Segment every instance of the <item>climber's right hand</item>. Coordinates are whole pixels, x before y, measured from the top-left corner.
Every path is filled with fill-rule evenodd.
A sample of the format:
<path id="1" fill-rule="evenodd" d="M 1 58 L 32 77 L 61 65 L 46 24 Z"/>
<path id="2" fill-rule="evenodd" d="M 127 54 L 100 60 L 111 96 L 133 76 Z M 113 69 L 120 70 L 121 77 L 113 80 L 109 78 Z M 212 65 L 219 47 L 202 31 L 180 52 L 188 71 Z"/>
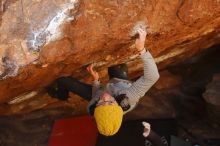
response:
<path id="1" fill-rule="evenodd" d="M 98 72 L 94 70 L 94 64 L 90 64 L 87 68 L 87 70 L 91 76 L 92 76 L 94 80 L 99 80 L 99 76 Z"/>

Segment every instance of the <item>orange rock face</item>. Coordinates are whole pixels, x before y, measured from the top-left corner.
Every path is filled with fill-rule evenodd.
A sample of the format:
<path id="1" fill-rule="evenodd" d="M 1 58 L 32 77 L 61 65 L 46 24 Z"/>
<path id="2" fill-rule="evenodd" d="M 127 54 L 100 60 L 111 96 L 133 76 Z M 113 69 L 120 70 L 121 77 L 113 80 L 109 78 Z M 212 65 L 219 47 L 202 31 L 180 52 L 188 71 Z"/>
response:
<path id="1" fill-rule="evenodd" d="M 94 61 L 99 71 L 103 72 L 102 76 L 105 77 L 105 70 L 107 66 L 125 62 L 129 65 L 130 73 L 133 77 L 138 76 L 142 67 L 140 60 L 136 59 L 136 52 L 133 47 L 134 41 L 131 36 L 132 30 L 139 23 L 144 24 L 148 32 L 146 46 L 155 58 L 159 68 L 164 68 L 169 65 L 178 63 L 194 55 L 211 46 L 220 42 L 220 1 L 216 0 L 196 0 L 192 1 L 178 0 L 174 0 L 167 2 L 161 0 L 155 1 L 143 0 L 131 1 L 133 0 L 119 1 L 115 0 L 111 1 L 105 0 L 95 1 L 85 0 L 81 1 L 73 0 L 24 0 L 20 1 L 16 0 L 1 0 L 0 45 L 0 75 L 1 79 L 0 84 L 0 103 L 6 102 L 18 95 L 47 86 L 55 79 L 60 76 L 67 75 L 71 75 L 86 80 L 88 75 L 85 71 L 85 66 Z"/>

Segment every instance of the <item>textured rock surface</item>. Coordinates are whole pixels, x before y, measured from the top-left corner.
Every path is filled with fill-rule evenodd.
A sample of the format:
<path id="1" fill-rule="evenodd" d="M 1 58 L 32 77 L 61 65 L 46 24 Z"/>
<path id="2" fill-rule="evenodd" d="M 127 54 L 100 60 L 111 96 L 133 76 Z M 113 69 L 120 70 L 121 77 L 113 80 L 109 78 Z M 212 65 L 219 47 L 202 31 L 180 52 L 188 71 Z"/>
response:
<path id="1" fill-rule="evenodd" d="M 167 118 L 172 118 L 176 117 L 176 112 L 172 102 L 173 98 L 170 96 L 165 95 L 171 91 L 169 90 L 172 90 L 181 85 L 181 76 L 178 76 L 171 73 L 167 70 L 160 72 L 160 78 L 151 90 L 147 92 L 146 96 L 142 98 L 141 99 L 138 105 L 133 111 L 129 112 L 126 116 L 127 119 L 137 119 L 146 118 L 146 117 L 154 119 Z"/>
<path id="2" fill-rule="evenodd" d="M 220 121 L 220 74 L 218 73 L 213 76 L 213 80 L 206 86 L 206 90 L 204 94 L 203 95 L 204 98 L 207 103 L 207 110 L 209 115 L 209 119 L 212 121 L 217 123 L 220 124 L 219 119 Z"/>
<path id="3" fill-rule="evenodd" d="M 180 62 L 211 46 L 220 42 L 220 1 L 216 0 L 197 0 L 191 1 L 181 0 L 165 1 L 161 0 L 157 1 L 142 0 L 132 1 L 133 0 L 119 1 L 115 0 L 111 1 L 105 0 L 95 1 L 85 0 L 81 1 L 67 0 L 1 0 L 0 45 L 0 72 L 1 76 L 0 87 L 0 102 L 3 103 L 21 94 L 47 86 L 56 78 L 63 75 L 70 75 L 87 80 L 87 74 L 84 70 L 85 65 L 95 62 L 98 69 L 103 72 L 102 76 L 105 76 L 104 68 L 111 65 L 127 61 L 130 68 L 130 73 L 132 77 L 138 76 L 139 71 L 142 67 L 140 60 L 136 59 L 135 51 L 132 46 L 133 42 L 130 35 L 133 27 L 140 22 L 146 24 L 149 35 L 148 34 L 146 45 L 152 53 L 161 69 L 168 65 Z"/>
<path id="4" fill-rule="evenodd" d="M 206 101 L 207 102 L 209 103 L 220 107 L 220 74 L 215 74 L 213 77 L 213 78 L 212 82 L 207 85 L 206 90 L 206 91 L 203 95 L 203 96 Z"/>
<path id="5" fill-rule="evenodd" d="M 156 89 L 160 90 L 173 88 L 177 86 L 181 85 L 182 81 L 182 78 L 179 76 L 173 74 L 167 70 L 163 70 L 165 71 L 161 71 L 160 74 L 160 78 L 156 83 L 154 86 Z"/>

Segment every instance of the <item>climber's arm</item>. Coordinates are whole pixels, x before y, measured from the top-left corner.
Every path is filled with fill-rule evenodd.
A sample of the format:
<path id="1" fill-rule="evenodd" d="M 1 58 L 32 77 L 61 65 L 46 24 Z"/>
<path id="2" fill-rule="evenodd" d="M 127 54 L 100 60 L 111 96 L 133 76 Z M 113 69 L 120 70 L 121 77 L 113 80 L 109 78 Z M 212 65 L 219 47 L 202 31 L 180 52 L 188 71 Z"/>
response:
<path id="1" fill-rule="evenodd" d="M 137 38 L 135 44 L 137 49 L 140 53 L 140 56 L 144 64 L 144 75 L 142 76 L 132 84 L 132 86 L 126 90 L 126 94 L 130 101 L 134 102 L 133 103 L 137 102 L 140 98 L 144 96 L 145 94 L 153 85 L 159 78 L 159 73 L 155 62 L 152 56 L 149 51 L 147 51 L 144 47 L 146 35 L 146 33 L 144 30 L 140 29 L 138 30 L 139 36 L 138 40 Z"/>
<path id="2" fill-rule="evenodd" d="M 99 75 L 97 71 L 94 70 L 94 65 L 92 64 L 88 66 L 87 69 L 87 70 L 93 78 L 92 94 L 92 97 L 94 97 L 93 94 L 94 96 L 96 92 L 100 87 Z"/>

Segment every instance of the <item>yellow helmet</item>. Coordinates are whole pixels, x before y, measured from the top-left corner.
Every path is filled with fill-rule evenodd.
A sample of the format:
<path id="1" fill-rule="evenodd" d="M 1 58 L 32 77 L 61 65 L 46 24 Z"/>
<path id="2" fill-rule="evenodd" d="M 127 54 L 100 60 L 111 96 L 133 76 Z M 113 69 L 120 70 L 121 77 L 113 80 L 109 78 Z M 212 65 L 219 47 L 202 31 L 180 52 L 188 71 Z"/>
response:
<path id="1" fill-rule="evenodd" d="M 123 116 L 123 112 L 122 108 L 118 105 L 103 105 L 95 108 L 94 115 L 95 119 L 97 124 L 98 130 L 101 134 L 107 136 L 111 136 L 117 133 L 121 125 Z"/>

